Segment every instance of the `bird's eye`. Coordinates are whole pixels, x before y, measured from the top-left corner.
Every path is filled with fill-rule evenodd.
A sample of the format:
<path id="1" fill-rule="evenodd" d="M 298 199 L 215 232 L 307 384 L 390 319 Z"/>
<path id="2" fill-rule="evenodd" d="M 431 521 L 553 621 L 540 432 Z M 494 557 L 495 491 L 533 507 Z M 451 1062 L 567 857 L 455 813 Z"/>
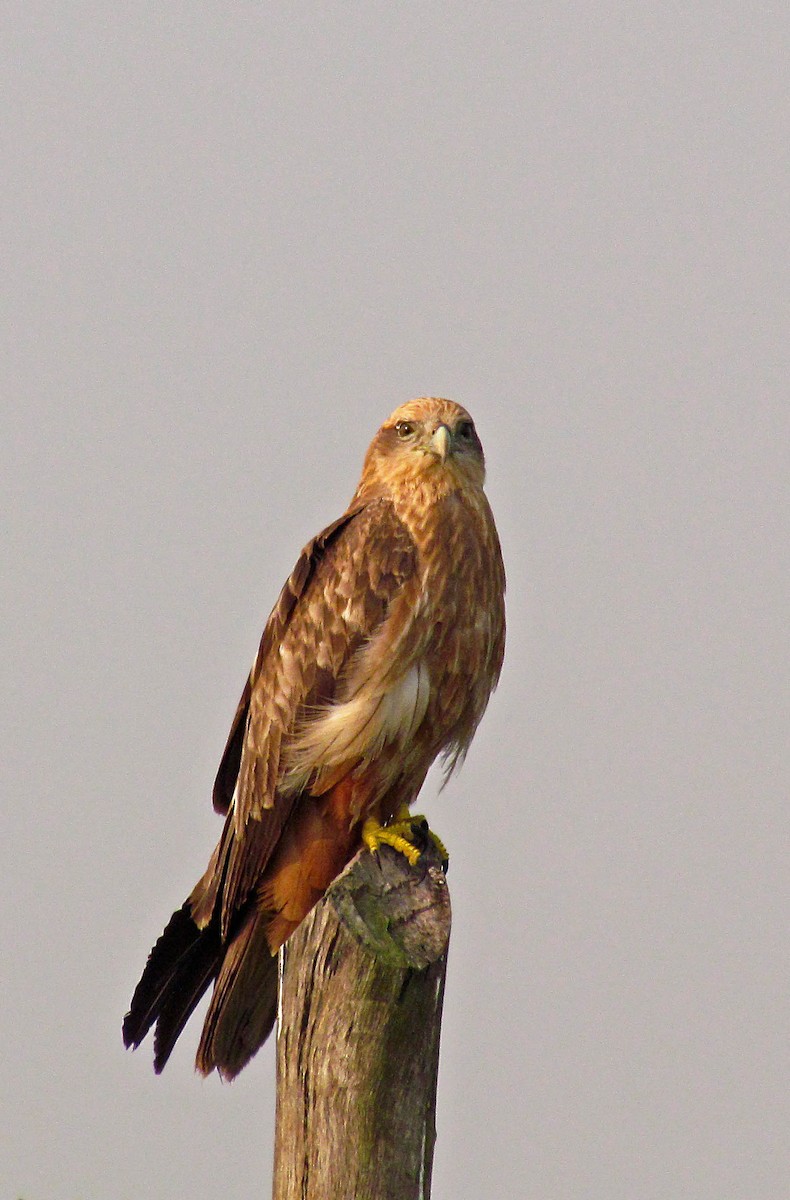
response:
<path id="1" fill-rule="evenodd" d="M 395 427 L 397 437 L 403 440 L 410 438 L 416 432 L 416 426 L 414 422 L 408 421 L 399 421 Z"/>
<path id="2" fill-rule="evenodd" d="M 457 436 L 465 440 L 471 439 L 474 433 L 474 424 L 470 421 L 463 421 L 456 427 L 456 432 Z"/>

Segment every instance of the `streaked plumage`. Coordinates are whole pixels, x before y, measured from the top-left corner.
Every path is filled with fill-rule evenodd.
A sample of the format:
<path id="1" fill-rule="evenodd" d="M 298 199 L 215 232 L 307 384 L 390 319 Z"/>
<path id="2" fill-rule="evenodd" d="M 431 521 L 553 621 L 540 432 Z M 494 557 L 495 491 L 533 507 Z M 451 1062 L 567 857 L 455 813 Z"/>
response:
<path id="1" fill-rule="evenodd" d="M 413 802 L 434 759 L 443 754 L 449 773 L 463 759 L 498 678 L 504 651 L 504 571 L 493 518 L 483 491 L 484 457 L 470 417 L 457 403 L 425 397 L 400 407 L 382 426 L 367 452 L 360 484 L 345 514 L 306 545 L 270 616 L 235 716 L 214 786 L 214 807 L 226 817 L 223 834 L 205 873 L 153 949 L 123 1026 L 126 1045 L 137 1045 L 155 1022 L 155 1068 L 160 1071 L 189 1015 L 212 980 L 216 981 L 198 1052 L 197 1068 L 233 1077 L 268 1036 L 276 1011 L 276 952 L 360 846 L 362 821 L 371 815 L 386 824 L 401 806 Z"/>

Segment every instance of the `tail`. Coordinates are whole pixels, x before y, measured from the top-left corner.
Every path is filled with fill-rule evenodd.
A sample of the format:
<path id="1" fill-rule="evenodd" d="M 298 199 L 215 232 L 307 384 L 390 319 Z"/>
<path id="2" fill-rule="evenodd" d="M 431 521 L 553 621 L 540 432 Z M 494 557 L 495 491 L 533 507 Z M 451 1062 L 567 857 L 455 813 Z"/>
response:
<path id="1" fill-rule="evenodd" d="M 222 952 L 218 924 L 212 921 L 205 929 L 200 930 L 192 919 L 188 901 L 172 917 L 151 952 L 123 1023 L 123 1040 L 127 1047 L 139 1045 L 152 1026 L 156 1025 L 154 1041 L 155 1056 L 154 1065 L 157 1074 L 162 1070 L 184 1025 L 218 971 Z"/>
<path id="2" fill-rule="evenodd" d="M 324 893 L 330 882 L 344 867 L 358 845 L 359 835 L 349 821 L 348 805 L 352 792 L 352 782 L 344 780 L 325 798 L 303 797 L 297 816 L 287 824 L 256 890 L 255 900 L 244 915 L 241 925 L 224 951 L 198 1049 L 196 1065 L 205 1075 L 216 1067 L 224 1078 L 233 1078 L 263 1044 L 277 1018 L 277 952 Z"/>
<path id="3" fill-rule="evenodd" d="M 154 1024 L 154 1066 L 157 1073 L 163 1069 L 185 1024 L 211 983 L 216 981 L 198 1048 L 196 1066 L 204 1075 L 216 1068 L 225 1079 L 234 1078 L 263 1044 L 276 1020 L 278 979 L 277 952 L 349 860 L 360 842 L 353 807 L 355 782 L 347 776 L 320 797 L 303 796 L 297 815 L 285 825 L 251 895 L 248 891 L 236 911 L 231 911 L 230 929 L 223 934 L 223 889 L 227 867 L 222 855 L 226 845 L 224 834 L 207 870 L 183 907 L 175 912 L 151 953 L 122 1026 L 125 1045 L 137 1047 Z M 248 843 L 242 867 L 251 855 Z"/>
<path id="4" fill-rule="evenodd" d="M 277 999 L 277 962 L 266 942 L 262 921 L 252 910 L 237 934 L 223 946 L 217 917 L 201 930 L 193 920 L 188 900 L 173 916 L 151 952 L 123 1023 L 124 1045 L 137 1048 L 154 1024 L 154 1070 L 161 1073 L 185 1024 L 213 980 L 217 981 L 202 1035 L 196 1065 L 205 1075 L 216 1067 L 225 1078 L 233 1078 L 260 1047 L 275 1023 Z"/>
<path id="5" fill-rule="evenodd" d="M 277 954 L 271 951 L 266 931 L 267 917 L 253 908 L 248 913 L 240 931 L 227 946 L 206 1017 L 197 1053 L 196 1066 L 204 1075 L 216 1068 L 224 1079 L 233 1079 L 263 1044 L 273 1027 L 277 1015 L 278 973 Z"/>

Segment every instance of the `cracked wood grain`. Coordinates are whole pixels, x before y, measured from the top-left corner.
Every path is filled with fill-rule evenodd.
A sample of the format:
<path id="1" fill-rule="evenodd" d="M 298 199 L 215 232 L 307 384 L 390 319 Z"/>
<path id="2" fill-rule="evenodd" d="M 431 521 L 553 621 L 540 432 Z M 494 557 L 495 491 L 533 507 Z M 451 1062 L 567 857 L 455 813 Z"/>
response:
<path id="1" fill-rule="evenodd" d="M 435 1108 L 441 1014 L 451 916 L 449 895 L 437 853 L 430 846 L 415 867 L 385 845 L 376 855 L 360 852 L 280 952 L 280 1007 L 277 1044 L 277 1106 L 273 1200 L 428 1200 L 435 1138 Z"/>

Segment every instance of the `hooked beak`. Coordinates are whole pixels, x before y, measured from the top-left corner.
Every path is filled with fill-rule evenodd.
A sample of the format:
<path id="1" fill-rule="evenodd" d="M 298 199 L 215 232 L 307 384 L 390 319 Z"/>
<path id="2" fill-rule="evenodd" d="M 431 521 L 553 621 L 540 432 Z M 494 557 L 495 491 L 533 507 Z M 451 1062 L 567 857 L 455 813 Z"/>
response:
<path id="1" fill-rule="evenodd" d="M 451 436 L 448 428 L 445 424 L 440 424 L 433 434 L 429 446 L 429 450 L 437 456 L 442 463 L 445 462 L 451 450 Z"/>

